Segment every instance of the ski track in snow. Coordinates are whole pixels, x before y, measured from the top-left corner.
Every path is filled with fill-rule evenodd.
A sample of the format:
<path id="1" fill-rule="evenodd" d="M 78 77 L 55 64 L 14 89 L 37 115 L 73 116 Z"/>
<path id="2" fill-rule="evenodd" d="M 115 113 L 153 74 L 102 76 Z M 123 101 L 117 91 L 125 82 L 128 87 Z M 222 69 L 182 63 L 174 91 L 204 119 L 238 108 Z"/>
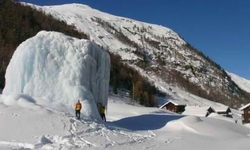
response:
<path id="1" fill-rule="evenodd" d="M 69 149 L 74 148 L 92 148 L 103 149 L 107 148 L 111 146 L 121 146 L 121 145 L 137 143 L 146 142 L 155 137 L 156 136 L 151 133 L 148 134 L 150 135 L 144 135 L 126 132 L 113 129 L 109 129 L 103 124 L 99 124 L 94 122 L 90 122 L 82 120 L 80 121 L 73 118 L 70 118 L 70 128 L 69 130 L 70 134 L 69 136 L 59 137 L 50 137 L 53 139 L 49 139 L 53 144 L 49 143 L 50 147 L 53 147 L 53 149 L 60 149 L 60 147 L 67 145 Z M 117 141 L 115 137 L 117 136 L 124 136 L 124 141 Z M 80 125 L 84 125 L 81 129 Z M 99 141 L 96 144 L 95 141 Z M 98 143 L 102 143 L 99 146 Z M 42 148 L 44 148 L 45 144 Z M 94 137 L 96 138 L 91 138 Z"/>
<path id="2" fill-rule="evenodd" d="M 65 129 L 69 134 L 64 136 L 54 135 L 44 135 L 38 138 L 38 142 L 36 144 L 6 141 L 0 141 L 0 149 L 5 149 L 26 150 L 39 149 L 46 150 L 53 150 L 76 149 L 108 149 L 112 147 L 128 145 L 134 144 L 145 143 L 150 141 L 157 136 L 151 131 L 135 132 L 123 130 L 108 123 L 93 122 L 86 120 L 78 120 L 73 117 L 69 117 L 69 127 L 63 122 Z M 150 149 L 155 146 L 151 145 L 153 146 L 147 147 Z M 116 138 L 118 137 L 124 137 L 122 138 Z"/>

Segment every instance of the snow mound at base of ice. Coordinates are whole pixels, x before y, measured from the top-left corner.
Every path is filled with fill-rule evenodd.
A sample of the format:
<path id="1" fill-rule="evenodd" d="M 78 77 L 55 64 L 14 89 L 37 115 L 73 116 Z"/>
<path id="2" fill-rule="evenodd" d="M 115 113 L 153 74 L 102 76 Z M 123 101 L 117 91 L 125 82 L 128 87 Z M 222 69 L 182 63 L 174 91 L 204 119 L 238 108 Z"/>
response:
<path id="1" fill-rule="evenodd" d="M 8 106 L 19 106 L 23 108 L 29 108 L 27 109 L 37 110 L 41 108 L 42 107 L 38 106 L 33 98 L 27 95 L 21 94 L 23 95 L 19 94 L 15 94 L 17 95 L 10 95 L 6 97 L 3 101 L 4 104 Z"/>
<path id="2" fill-rule="evenodd" d="M 191 125 L 196 124 L 202 122 L 201 118 L 196 116 L 188 116 L 184 117 L 180 119 L 168 122 L 166 126 L 165 126 L 168 130 L 176 132 L 179 131 L 185 131 L 190 132 L 197 133 L 197 131 L 191 127 L 193 126 Z"/>
<path id="3" fill-rule="evenodd" d="M 90 41 L 82 39 L 78 39 L 61 34 L 63 33 L 41 31 L 35 36 L 27 40 L 20 45 L 15 52 L 7 68 L 5 78 L 6 76 L 6 84 L 3 93 L 4 95 L 23 94 L 29 95 L 32 97 L 40 97 L 48 100 L 52 102 L 60 102 L 73 108 L 76 101 L 80 99 L 82 101 L 83 107 L 82 113 L 88 117 L 95 118 L 99 118 L 96 104 L 100 102 L 107 107 L 108 91 L 109 85 L 110 65 L 109 54 L 100 48 L 94 43 Z M 16 103 L 21 103 L 18 105 L 32 105 L 33 99 L 21 96 L 17 98 L 7 98 L 4 102 L 8 105 Z"/>
<path id="4" fill-rule="evenodd" d="M 60 112 L 68 114 L 74 114 L 74 112 L 69 108 L 63 104 L 59 102 L 52 102 L 42 98 L 34 98 L 28 95 L 22 94 L 14 94 L 10 95 L 6 95 L 8 96 L 2 95 L 0 95 L 0 104 L 2 104 L 7 107 L 12 107 L 20 109 L 21 108 L 26 109 L 32 111 L 40 112 L 44 112 L 51 111 L 52 110 L 56 112 Z"/>

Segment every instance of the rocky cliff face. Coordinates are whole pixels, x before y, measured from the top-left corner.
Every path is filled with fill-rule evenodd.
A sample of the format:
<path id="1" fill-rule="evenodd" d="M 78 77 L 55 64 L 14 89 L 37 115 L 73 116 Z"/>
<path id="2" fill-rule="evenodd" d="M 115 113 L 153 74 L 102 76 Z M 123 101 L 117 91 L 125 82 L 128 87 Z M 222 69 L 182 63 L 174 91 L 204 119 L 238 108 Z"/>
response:
<path id="1" fill-rule="evenodd" d="M 121 56 L 123 61 L 132 67 L 138 70 L 151 81 L 155 81 L 155 80 L 163 82 L 166 86 L 165 88 L 172 86 L 180 88 L 188 92 L 210 100 L 220 102 L 231 106 L 232 107 L 237 107 L 241 104 L 247 102 L 248 93 L 239 88 L 238 85 L 233 82 L 228 74 L 217 64 L 207 57 L 201 52 L 192 47 L 189 43 L 185 42 L 179 35 L 170 29 L 162 26 L 142 22 L 127 18 L 112 15 L 90 8 L 89 6 L 77 4 L 66 4 L 68 5 L 52 6 L 33 6 L 37 9 L 51 15 L 57 19 L 65 22 L 70 25 L 74 25 L 78 30 L 88 34 L 91 40 L 113 53 Z"/>

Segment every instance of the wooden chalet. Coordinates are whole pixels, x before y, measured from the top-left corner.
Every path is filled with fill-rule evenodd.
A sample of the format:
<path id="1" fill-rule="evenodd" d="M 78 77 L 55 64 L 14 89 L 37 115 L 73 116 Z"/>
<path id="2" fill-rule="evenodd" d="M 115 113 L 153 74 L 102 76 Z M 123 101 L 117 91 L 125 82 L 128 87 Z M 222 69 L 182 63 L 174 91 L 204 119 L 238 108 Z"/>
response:
<path id="1" fill-rule="evenodd" d="M 171 100 L 167 102 L 160 107 L 161 109 L 165 109 L 173 112 L 180 113 L 184 112 L 185 110 L 186 104 L 176 101 L 173 101 Z"/>
<path id="2" fill-rule="evenodd" d="M 250 103 L 240 108 L 240 111 L 242 111 L 242 121 L 243 125 L 245 123 L 250 123 Z"/>

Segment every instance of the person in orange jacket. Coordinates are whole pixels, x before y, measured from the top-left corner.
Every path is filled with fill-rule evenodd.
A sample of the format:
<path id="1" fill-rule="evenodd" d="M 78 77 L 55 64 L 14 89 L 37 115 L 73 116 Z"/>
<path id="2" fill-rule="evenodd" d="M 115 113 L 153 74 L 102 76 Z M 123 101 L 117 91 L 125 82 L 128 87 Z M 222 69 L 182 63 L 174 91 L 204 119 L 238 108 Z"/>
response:
<path id="1" fill-rule="evenodd" d="M 79 99 L 75 106 L 75 111 L 77 120 L 78 119 L 80 119 L 80 112 L 82 107 L 82 103 L 81 105 L 80 101 Z"/>
<path id="2" fill-rule="evenodd" d="M 106 122 L 105 110 L 105 106 L 101 106 L 99 110 L 100 115 L 103 121 L 104 120 Z"/>

